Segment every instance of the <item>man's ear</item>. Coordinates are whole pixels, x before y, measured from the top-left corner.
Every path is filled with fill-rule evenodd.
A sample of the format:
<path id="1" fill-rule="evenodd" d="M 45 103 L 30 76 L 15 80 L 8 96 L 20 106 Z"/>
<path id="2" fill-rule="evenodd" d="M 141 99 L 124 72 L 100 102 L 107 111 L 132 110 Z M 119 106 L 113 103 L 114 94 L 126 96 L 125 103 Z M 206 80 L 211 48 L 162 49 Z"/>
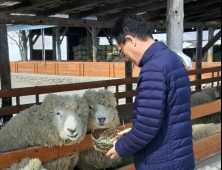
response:
<path id="1" fill-rule="evenodd" d="M 137 43 L 135 38 L 129 35 L 128 35 L 124 38 L 126 38 L 126 42 L 128 42 L 134 46 L 135 47 Z"/>
<path id="2" fill-rule="evenodd" d="M 132 36 L 128 35 L 125 37 L 127 43 L 128 42 L 133 43 L 133 39 L 134 39 Z"/>

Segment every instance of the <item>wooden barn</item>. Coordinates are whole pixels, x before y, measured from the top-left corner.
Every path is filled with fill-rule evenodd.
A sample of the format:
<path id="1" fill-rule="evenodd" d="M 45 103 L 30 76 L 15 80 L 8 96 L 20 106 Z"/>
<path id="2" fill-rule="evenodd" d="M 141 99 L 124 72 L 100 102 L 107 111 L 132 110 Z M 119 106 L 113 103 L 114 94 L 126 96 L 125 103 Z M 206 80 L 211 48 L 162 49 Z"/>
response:
<path id="1" fill-rule="evenodd" d="M 4 116 L 7 121 L 13 115 L 36 104 L 41 104 L 39 100 L 39 95 L 43 94 L 67 91 L 72 91 L 99 88 L 103 88 L 107 89 L 110 86 L 116 86 L 116 91 L 115 95 L 117 99 L 126 99 L 126 104 L 117 106 L 118 110 L 131 109 L 133 106 L 133 98 L 136 94 L 132 87 L 137 81 L 137 77 L 133 75 L 133 70 L 132 63 L 125 63 L 121 68 L 121 74 L 123 79 L 86 83 L 63 85 L 35 87 L 28 88 L 12 89 L 10 72 L 18 72 L 19 68 L 19 63 L 12 63 L 10 68 L 9 53 L 7 35 L 7 25 L 52 25 L 56 27 L 49 28 L 42 32 L 36 31 L 30 31 L 29 37 L 25 38 L 30 40 L 30 49 L 31 59 L 34 59 L 37 52 L 33 52 L 33 46 L 36 41 L 34 37 L 46 34 L 53 36 L 53 48 L 51 60 L 55 60 L 56 56 L 60 61 L 61 57 L 61 50 L 60 46 L 65 34 L 68 38 L 68 48 L 72 48 L 77 42 L 75 40 L 80 32 L 87 40 L 87 57 L 97 64 L 97 35 L 107 37 L 111 45 L 110 31 L 118 17 L 126 13 L 133 13 L 139 15 L 149 22 L 152 29 L 167 33 L 167 43 L 170 48 L 183 51 L 183 32 L 197 30 L 197 44 L 195 69 L 187 71 L 192 78 L 190 86 L 196 86 L 196 92 L 200 91 L 203 84 L 211 83 L 221 90 L 221 65 L 214 65 L 212 55 L 213 51 L 212 47 L 221 37 L 221 31 L 214 36 L 215 29 L 221 29 L 221 0 L 136 0 L 50 0 L 0 0 L 0 76 L 1 84 L 0 97 L 2 100 L 2 106 L 0 109 L 0 116 Z M 43 162 L 54 160 L 64 156 L 70 156 L 75 154 L 92 148 L 92 141 L 90 133 L 80 145 L 48 148 L 42 146 L 23 149 L 4 153 L 0 153 L 0 170 L 8 168 L 14 163 L 19 162 L 25 157 L 38 158 Z M 216 154 L 221 153 L 221 132 L 194 143 L 194 148 L 196 163 L 203 161 Z M 192 108 L 192 119 L 195 119 L 216 113 L 221 111 L 221 100 Z M 51 74 L 59 75 L 59 65 L 66 69 L 68 62 L 62 62 L 58 61 L 51 64 L 49 69 L 53 70 Z M 105 63 L 107 77 L 115 77 L 118 71 L 115 72 L 115 63 Z M 36 103 L 31 103 L 24 105 L 20 104 L 20 97 L 34 95 L 36 99 Z M 77 76 L 85 75 L 84 68 L 93 66 L 82 63 L 78 63 L 75 69 Z M 202 42 L 203 30 L 209 30 L 209 41 L 204 48 Z M 209 53 L 207 59 L 210 64 L 210 68 L 205 68 L 202 61 L 205 53 Z M 39 69 L 38 64 L 29 62 L 32 67 L 33 73 L 38 73 Z M 130 164 L 125 167 L 120 167 L 120 170 L 135 170 L 134 165 Z M 119 92 L 118 88 L 121 84 L 126 86 L 125 92 Z M 69 59 L 72 60 L 73 52 L 68 50 Z M 12 98 L 16 98 L 16 105 L 12 106 Z M 132 127 L 132 123 L 130 121 L 125 127 Z M 43 65 L 46 60 L 46 56 L 44 53 L 43 58 Z M 136 69 L 135 75 L 139 73 L 140 69 Z M 61 18 L 60 15 L 65 15 L 69 17 Z M 93 48 L 93 53 L 91 56 L 91 45 Z M 121 131 L 124 127 L 118 127 Z"/>

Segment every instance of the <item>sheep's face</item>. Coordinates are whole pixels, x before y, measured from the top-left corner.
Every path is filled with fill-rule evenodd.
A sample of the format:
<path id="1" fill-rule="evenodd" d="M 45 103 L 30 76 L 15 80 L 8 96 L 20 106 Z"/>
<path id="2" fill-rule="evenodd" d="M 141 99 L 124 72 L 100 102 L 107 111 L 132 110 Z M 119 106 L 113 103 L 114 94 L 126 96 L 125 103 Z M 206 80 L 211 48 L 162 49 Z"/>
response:
<path id="1" fill-rule="evenodd" d="M 90 124 L 94 125 L 93 126 L 93 127 L 102 128 L 106 128 L 107 123 L 110 121 L 110 106 L 107 107 L 102 105 L 96 104 L 98 105 L 92 106 L 90 106 L 90 119 L 89 117 Z"/>
<path id="2" fill-rule="evenodd" d="M 71 111 L 65 110 L 67 111 L 61 110 L 56 110 L 55 113 L 54 120 L 53 120 L 56 127 L 59 133 L 59 135 L 62 140 L 66 140 L 68 139 L 72 141 L 78 141 L 81 136 L 83 133 L 82 122 L 79 116 L 73 112 Z"/>

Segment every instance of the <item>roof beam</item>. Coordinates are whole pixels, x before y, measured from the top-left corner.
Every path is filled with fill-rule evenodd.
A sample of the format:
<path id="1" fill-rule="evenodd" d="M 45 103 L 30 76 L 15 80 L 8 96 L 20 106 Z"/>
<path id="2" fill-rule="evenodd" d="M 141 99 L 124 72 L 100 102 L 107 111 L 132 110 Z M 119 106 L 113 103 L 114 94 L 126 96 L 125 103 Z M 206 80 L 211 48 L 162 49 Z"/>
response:
<path id="1" fill-rule="evenodd" d="M 77 19 L 81 19 L 85 17 L 96 15 L 106 12 L 117 10 L 118 10 L 129 7 L 130 6 L 141 4 L 143 3 L 144 5 L 144 0 L 126 0 L 124 1 L 112 4 L 108 4 L 105 6 L 100 7 L 102 6 L 100 6 L 95 8 L 91 10 L 86 11 L 75 14 L 72 14 L 72 18 Z M 151 0 L 148 2 L 155 2 L 158 0 Z"/>
<path id="2" fill-rule="evenodd" d="M 185 4 L 185 9 L 190 10 L 197 8 L 204 8 L 202 7 L 206 6 L 220 2 L 222 1 L 220 0 L 201 0 L 201 4 L 200 1 L 194 1 L 187 4 Z"/>
<path id="3" fill-rule="evenodd" d="M 216 18 L 221 17 L 221 12 L 219 12 L 208 16 L 202 17 L 193 18 L 192 20 L 187 20 L 192 22 L 196 21 L 200 21 L 203 22 L 207 20 L 208 22 L 211 18 L 212 19 Z"/>
<path id="4" fill-rule="evenodd" d="M 14 12 L 19 13 L 21 11 L 27 10 L 38 7 L 39 6 L 43 6 L 49 4 L 60 2 L 59 0 L 37 0 L 33 2 L 31 1 L 26 1 L 17 5 L 12 6 L 7 8 L 5 8 L 2 10 L 6 13 L 12 13 Z"/>
<path id="5" fill-rule="evenodd" d="M 205 22 L 209 22 L 216 21 L 221 22 L 221 16 L 219 17 L 215 17 L 210 19 L 202 20 Z"/>
<path id="6" fill-rule="evenodd" d="M 40 12 L 36 15 L 40 16 L 48 16 L 61 13 L 72 10 L 76 10 L 75 9 L 88 7 L 93 5 L 107 1 L 107 0 L 80 0 L 82 1 L 78 1 L 71 3 L 66 3 L 55 8 L 54 8 Z"/>
<path id="7" fill-rule="evenodd" d="M 150 11 L 154 11 L 159 9 L 166 8 L 167 6 L 167 1 L 162 1 L 164 2 L 158 2 L 147 5 L 133 9 L 126 9 L 121 12 L 109 15 L 102 17 L 98 17 L 98 20 L 101 21 L 109 21 L 114 20 L 127 13 L 134 13 L 136 14 Z M 192 1 L 193 0 L 184 0 L 185 3 Z"/>
<path id="8" fill-rule="evenodd" d="M 207 12 L 206 14 L 206 9 L 202 7 L 204 7 L 205 6 L 201 6 L 201 11 L 200 8 L 197 6 L 191 10 L 190 11 L 188 7 L 185 8 L 185 19 L 189 19 L 189 17 L 194 16 L 196 18 L 198 18 L 200 13 L 204 16 L 211 15 L 211 13 L 209 12 L 213 11 L 213 13 L 218 13 L 219 13 L 219 10 L 221 14 L 221 12 L 222 11 L 217 8 L 221 6 L 222 5 L 215 4 L 210 6 L 206 4 L 205 4 L 208 9 L 208 7 L 212 8 L 212 10 Z M 145 14 L 140 15 L 140 16 L 148 21 L 152 22 L 156 20 L 157 21 L 165 20 L 166 18 L 166 9 L 159 9 L 161 10 L 152 11 L 154 12 L 149 12 Z M 216 12 L 215 9 L 218 9 L 218 11 Z M 194 21 L 198 21 L 200 20 L 196 20 Z"/>
<path id="9" fill-rule="evenodd" d="M 17 2 L 30 1 L 28 0 L 0 0 L 0 2 L 6 1 L 7 2 Z"/>
<path id="10" fill-rule="evenodd" d="M 215 6 L 212 8 L 209 6 L 209 10 L 207 12 L 205 11 L 202 12 L 201 10 L 199 13 L 188 15 L 185 16 L 185 20 L 187 20 L 199 17 L 205 17 L 209 15 L 216 14 L 220 12 L 221 12 L 221 6 L 217 6 L 219 5 Z"/>
<path id="11" fill-rule="evenodd" d="M 32 25 L 56 25 L 61 26 L 80 27 L 91 27 L 108 28 L 112 28 L 114 24 L 114 22 L 110 22 L 104 21 L 105 22 L 100 21 L 86 20 L 78 20 L 62 18 L 48 17 L 27 16 L 9 15 L 3 14 L 5 13 L 0 13 L 0 24 L 13 24 Z M 208 28 L 214 28 L 218 29 L 221 28 L 221 23 L 215 22 L 211 22 L 209 23 L 185 23 L 185 28 L 195 28 L 199 27 Z M 155 29 L 156 28 L 165 29 L 166 27 L 166 23 L 157 22 L 155 23 L 149 23 L 151 27 Z"/>
<path id="12" fill-rule="evenodd" d="M 184 8 L 185 10 L 185 15 L 189 15 L 199 13 L 201 9 L 202 11 L 207 10 L 203 7 L 209 7 L 210 4 L 214 4 L 222 1 L 220 0 L 210 0 L 212 1 L 206 0 L 202 0 L 201 3 L 201 4 L 198 2 L 192 2 L 187 4 L 186 3 Z M 150 19 L 155 17 L 156 19 L 156 16 L 162 16 L 166 16 L 166 10 L 162 9 L 160 10 L 156 10 L 158 11 L 151 12 L 141 15 L 139 15 L 145 19 Z M 162 18 L 164 17 L 160 17 Z M 159 19 L 161 20 L 163 19 Z"/>

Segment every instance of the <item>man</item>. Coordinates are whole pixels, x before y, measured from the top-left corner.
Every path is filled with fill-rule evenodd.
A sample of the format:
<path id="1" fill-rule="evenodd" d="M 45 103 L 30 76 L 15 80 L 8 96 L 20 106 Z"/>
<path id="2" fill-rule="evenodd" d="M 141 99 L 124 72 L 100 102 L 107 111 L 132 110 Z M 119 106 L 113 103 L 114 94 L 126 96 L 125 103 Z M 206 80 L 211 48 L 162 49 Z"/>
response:
<path id="1" fill-rule="evenodd" d="M 195 170 L 195 165 L 192 138 L 191 107 L 190 99 L 191 95 L 190 83 L 188 74 L 180 58 L 163 43 L 153 41 L 152 32 L 147 22 L 138 16 L 131 14 L 126 14 L 118 19 L 113 28 L 112 32 L 113 38 L 117 40 L 117 46 L 121 52 L 125 55 L 126 61 L 130 61 L 142 68 L 138 80 L 138 84 L 134 106 L 133 119 L 133 127 L 128 133 L 123 131 L 120 135 L 127 134 L 114 143 L 114 147 L 106 154 L 113 159 L 116 157 L 127 157 L 134 156 L 134 161 L 136 170 Z"/>

